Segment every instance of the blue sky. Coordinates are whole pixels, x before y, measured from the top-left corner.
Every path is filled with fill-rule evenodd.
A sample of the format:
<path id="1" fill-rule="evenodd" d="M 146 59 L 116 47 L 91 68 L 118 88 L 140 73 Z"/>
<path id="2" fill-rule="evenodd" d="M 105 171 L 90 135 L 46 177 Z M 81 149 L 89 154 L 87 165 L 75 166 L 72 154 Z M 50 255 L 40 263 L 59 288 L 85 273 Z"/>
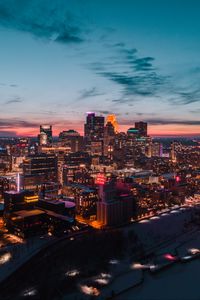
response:
<path id="1" fill-rule="evenodd" d="M 184 134 L 199 133 L 200 125 L 200 89 L 199 85 L 200 73 L 200 2 L 196 0 L 61 0 L 28 0 L 0 0 L 0 36 L 1 40 L 0 55 L 0 99 L 1 103 L 0 128 L 0 135 L 13 135 L 20 134 L 31 135 L 37 133 L 39 124 L 47 122 L 53 124 L 55 134 L 64 129 L 72 128 L 82 131 L 86 111 L 94 111 L 99 114 L 116 113 L 118 121 L 121 125 L 120 129 L 125 130 L 139 120 L 149 121 L 151 134 Z"/>

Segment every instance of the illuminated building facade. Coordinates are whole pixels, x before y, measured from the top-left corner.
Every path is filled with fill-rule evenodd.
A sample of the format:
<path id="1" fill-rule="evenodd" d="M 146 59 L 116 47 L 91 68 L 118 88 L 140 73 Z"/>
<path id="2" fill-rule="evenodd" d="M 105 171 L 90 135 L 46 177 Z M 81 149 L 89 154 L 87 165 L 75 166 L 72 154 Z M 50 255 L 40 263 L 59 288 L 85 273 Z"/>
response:
<path id="1" fill-rule="evenodd" d="M 86 122 L 84 127 L 85 135 L 86 139 L 89 141 L 99 140 L 103 140 L 104 134 L 104 126 L 105 118 L 102 116 L 96 116 L 95 113 L 88 113 L 87 117 L 86 118 Z"/>
<path id="2" fill-rule="evenodd" d="M 65 157 L 63 168 L 63 184 L 65 185 L 71 182 L 84 183 L 89 183 L 90 178 L 89 178 L 87 170 L 88 170 L 91 164 L 91 159 L 90 155 L 86 152 L 77 152 L 73 153 L 68 153 Z"/>
<path id="3" fill-rule="evenodd" d="M 98 196 L 97 192 L 95 188 L 91 188 L 86 185 L 76 183 L 72 183 L 65 186 L 65 187 L 64 191 L 67 197 L 73 197 L 76 205 L 76 213 L 86 219 L 96 218 L 96 212 L 97 206 Z"/>
<path id="4" fill-rule="evenodd" d="M 48 143 L 48 137 L 46 133 L 45 132 L 41 132 L 38 136 L 39 144 L 41 146 L 47 145 Z"/>
<path id="5" fill-rule="evenodd" d="M 134 138 L 139 137 L 140 131 L 139 133 L 139 129 L 132 127 L 127 130 L 127 135 Z"/>
<path id="6" fill-rule="evenodd" d="M 172 162 L 176 162 L 176 146 L 175 142 L 172 142 L 171 145 L 170 153 L 170 157 L 172 161 Z"/>
<path id="7" fill-rule="evenodd" d="M 57 156 L 53 154 L 49 154 L 42 153 L 34 155 L 29 155 L 23 162 L 23 171 L 24 181 L 30 177 L 34 180 L 34 177 L 36 180 L 38 184 L 38 178 L 42 178 L 40 179 L 44 182 L 39 182 L 41 183 L 49 181 L 52 181 L 57 182 L 58 176 L 57 160 Z"/>
<path id="8" fill-rule="evenodd" d="M 139 122 L 135 122 L 135 128 L 139 131 L 139 135 L 145 137 L 146 137 L 148 133 L 147 129 L 147 125 L 148 126 L 146 122 L 141 122 L 141 121 Z"/>
<path id="9" fill-rule="evenodd" d="M 80 135 L 77 131 L 73 130 L 67 130 L 69 131 L 64 131 L 60 132 L 59 137 L 59 141 L 60 141 L 62 145 L 67 146 L 71 148 L 71 152 L 76 152 L 85 150 L 84 149 L 84 141 L 83 136 L 80 136 Z"/>
<path id="10" fill-rule="evenodd" d="M 117 117 L 113 114 L 111 114 L 107 116 L 106 120 L 106 124 L 111 123 L 112 124 L 114 128 L 114 132 L 117 133 L 118 131 L 118 124 L 116 118 Z"/>
<path id="11" fill-rule="evenodd" d="M 151 141 L 147 146 L 147 156 L 150 157 L 162 157 L 163 153 L 163 147 L 162 143 L 158 142 L 153 142 Z"/>
<path id="12" fill-rule="evenodd" d="M 126 190 L 118 190 L 114 183 L 107 183 L 99 185 L 99 200 L 97 203 L 97 220 L 99 224 L 106 227 L 115 226 L 128 223 L 133 216 L 134 212 L 134 199 L 130 192 Z"/>
<path id="13" fill-rule="evenodd" d="M 43 134 L 46 134 L 46 137 L 43 136 L 45 135 L 42 135 L 43 138 L 40 140 L 44 142 L 46 140 L 47 140 L 47 144 L 50 144 L 48 145 L 52 144 L 52 125 L 48 125 L 44 124 L 46 125 L 40 125 L 40 135 Z"/>
<path id="14" fill-rule="evenodd" d="M 88 114 L 86 118 L 86 122 L 84 128 L 84 133 L 86 141 L 86 150 L 92 155 L 94 155 L 103 156 L 103 152 L 104 130 L 104 124 L 105 118 L 102 116 L 96 116 L 95 113 L 88 113 Z"/>

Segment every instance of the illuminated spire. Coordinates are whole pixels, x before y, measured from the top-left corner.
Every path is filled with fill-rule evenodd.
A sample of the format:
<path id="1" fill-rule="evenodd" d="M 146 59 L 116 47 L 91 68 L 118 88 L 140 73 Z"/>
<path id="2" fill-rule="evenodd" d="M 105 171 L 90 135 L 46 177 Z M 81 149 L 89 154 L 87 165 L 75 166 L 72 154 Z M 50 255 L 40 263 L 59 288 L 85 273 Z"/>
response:
<path id="1" fill-rule="evenodd" d="M 115 134 L 118 130 L 118 124 L 116 118 L 117 117 L 113 114 L 109 114 L 111 115 L 108 115 L 106 121 L 107 119 L 107 123 L 110 122 L 113 126 L 115 130 Z"/>

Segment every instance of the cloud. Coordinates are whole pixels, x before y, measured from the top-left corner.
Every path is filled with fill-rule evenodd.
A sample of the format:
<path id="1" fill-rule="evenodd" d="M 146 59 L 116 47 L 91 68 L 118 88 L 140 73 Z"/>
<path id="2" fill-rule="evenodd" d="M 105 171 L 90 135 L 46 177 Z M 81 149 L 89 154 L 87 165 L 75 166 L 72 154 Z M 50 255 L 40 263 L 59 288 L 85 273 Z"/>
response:
<path id="1" fill-rule="evenodd" d="M 160 118 L 156 119 L 157 118 L 153 119 L 147 119 L 146 121 L 152 125 L 174 125 L 172 124 L 177 125 L 190 125 L 188 126 L 200 125 L 200 120 L 186 120 L 182 119 L 184 120 L 170 119 L 158 119 Z"/>
<path id="2" fill-rule="evenodd" d="M 175 103 L 175 104 L 179 104 L 184 105 L 191 104 L 197 102 L 199 102 L 200 100 L 200 88 L 198 88 L 194 90 L 184 91 L 177 92 L 178 96 L 179 96 L 178 99 L 175 99 L 171 101 Z"/>
<path id="3" fill-rule="evenodd" d="M 18 87 L 18 85 L 16 84 L 11 84 L 8 86 L 15 88 L 13 87 Z"/>
<path id="4" fill-rule="evenodd" d="M 138 116 L 144 116 L 149 115 L 154 116 L 152 115 L 157 115 L 157 113 L 152 113 L 154 112 L 149 113 L 143 112 L 145 113 L 139 112 L 134 113 Z"/>
<path id="5" fill-rule="evenodd" d="M 156 94 L 158 90 L 160 85 L 162 85 L 164 78 L 160 77 L 154 72 L 148 75 L 146 74 L 140 74 L 129 73 L 129 74 L 117 72 L 104 71 L 100 72 L 99 70 L 98 74 L 102 76 L 107 78 L 113 82 L 121 86 L 121 89 L 123 96 L 128 96 L 128 97 L 133 95 L 142 96 L 152 96 Z M 121 99 L 116 101 L 115 99 L 114 102 L 127 102 L 131 99 L 129 98 L 125 99 L 124 100 L 122 96 Z"/>
<path id="6" fill-rule="evenodd" d="M 152 118 L 143 118 L 143 122 L 144 121 L 151 125 L 181 125 L 196 126 L 200 125 L 200 120 L 188 120 L 182 119 L 176 120 L 178 119 L 172 119 Z M 121 120 L 120 123 L 120 125 L 133 125 L 133 121 L 131 120 Z"/>
<path id="7" fill-rule="evenodd" d="M 6 86 L 14 88 L 14 87 L 18 87 L 18 85 L 16 84 L 12 84 L 0 83 L 0 86 Z"/>
<path id="8" fill-rule="evenodd" d="M 101 114 L 107 115 L 114 114 L 115 116 L 119 116 L 122 114 L 120 113 L 116 113 L 116 111 L 112 110 L 97 110 L 99 111 L 95 111 Z"/>
<path id="9" fill-rule="evenodd" d="M 106 57 L 106 55 L 101 61 L 97 61 L 90 64 L 90 68 L 98 75 L 107 79 L 117 85 L 119 95 L 117 99 L 111 101 L 120 104 L 136 102 L 144 98 L 147 100 L 151 98 L 160 98 L 160 101 L 168 102 L 171 106 L 188 105 L 200 101 L 200 90 L 199 86 L 200 72 L 200 67 L 196 66 L 189 70 L 181 71 L 181 74 L 177 74 L 169 75 L 162 73 L 156 65 L 156 61 L 154 57 L 150 56 L 141 56 L 135 47 L 129 48 L 122 42 L 110 44 L 105 45 L 113 54 Z"/>
<path id="10" fill-rule="evenodd" d="M 91 87 L 93 88 L 81 90 L 80 93 L 79 99 L 85 99 L 90 97 L 94 97 L 102 95 L 106 94 L 105 93 L 98 91 L 99 90 L 95 87 Z"/>
<path id="11" fill-rule="evenodd" d="M 0 25 L 5 27 L 14 29 L 30 33 L 34 36 L 39 38 L 43 38 L 49 40 L 55 40 L 56 42 L 67 43 L 79 43 L 83 41 L 81 34 L 80 26 L 78 21 L 69 11 L 67 7 L 66 1 L 60 0 L 58 4 L 56 1 L 34 0 L 18 0 L 0 0 Z"/>
<path id="12" fill-rule="evenodd" d="M 200 109 L 195 109 L 197 110 L 190 110 L 189 112 L 193 114 L 200 114 Z"/>
<path id="13" fill-rule="evenodd" d="M 6 105 L 17 103 L 20 103 L 24 101 L 18 96 L 17 96 L 12 99 L 5 102 Z"/>
<path id="14" fill-rule="evenodd" d="M 155 69 L 152 64 L 152 63 L 154 60 L 154 58 L 152 57 L 145 57 L 143 58 L 139 58 L 137 59 L 132 63 L 136 66 L 134 66 L 136 71 L 150 71 L 155 70 Z"/>
<path id="15" fill-rule="evenodd" d="M 116 43 L 112 46 L 115 47 L 119 48 L 118 47 L 122 48 L 120 47 L 125 47 L 125 43 L 121 42 L 117 43 Z"/>
<path id="16" fill-rule="evenodd" d="M 3 129 L 10 130 L 8 129 L 19 128 L 34 128 L 39 127 L 39 123 L 31 122 L 23 120 L 21 120 L 17 118 L 12 118 L 8 119 L 0 119 L 0 130 Z"/>
<path id="17" fill-rule="evenodd" d="M 168 80 L 168 76 L 160 75 L 157 69 L 154 65 L 155 58 L 150 56 L 140 57 L 136 48 L 125 48 L 125 45 L 122 43 L 115 43 L 113 48 L 108 47 L 114 51 L 112 56 L 106 57 L 100 62 L 94 62 L 90 64 L 90 68 L 98 75 L 108 79 L 109 80 L 118 85 L 120 94 L 119 98 L 111 101 L 113 102 L 122 103 L 126 103 L 136 101 L 140 98 L 147 97 L 156 96 L 159 94 L 160 90 L 164 89 L 166 84 Z"/>

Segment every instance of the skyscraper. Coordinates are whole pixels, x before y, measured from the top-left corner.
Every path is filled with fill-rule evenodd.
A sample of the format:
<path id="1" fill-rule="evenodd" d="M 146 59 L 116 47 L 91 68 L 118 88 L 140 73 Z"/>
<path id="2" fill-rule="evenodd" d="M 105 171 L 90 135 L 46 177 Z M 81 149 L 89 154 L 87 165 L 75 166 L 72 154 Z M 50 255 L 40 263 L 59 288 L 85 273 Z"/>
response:
<path id="1" fill-rule="evenodd" d="M 139 122 L 135 122 L 135 130 L 136 128 L 139 132 L 139 135 L 145 137 L 147 136 L 147 123 L 145 122 L 141 122 L 141 121 Z"/>
<path id="2" fill-rule="evenodd" d="M 171 144 L 170 153 L 170 157 L 173 162 L 176 162 L 176 149 L 175 145 L 176 147 L 175 142 L 172 142 Z"/>
<path id="3" fill-rule="evenodd" d="M 24 182 L 25 182 L 27 178 L 31 179 L 33 183 L 37 181 L 37 182 L 42 181 L 39 183 L 43 183 L 49 181 L 53 182 L 57 182 L 58 174 L 57 175 L 58 170 L 57 165 L 57 156 L 53 154 L 48 154 L 42 153 L 40 154 L 27 156 L 23 163 L 23 168 Z"/>
<path id="4" fill-rule="evenodd" d="M 87 114 L 86 121 L 84 128 L 84 132 L 85 136 L 88 141 L 103 140 L 104 134 L 104 124 L 105 118 L 102 116 L 96 116 L 95 113 L 91 112 Z"/>
<path id="5" fill-rule="evenodd" d="M 46 138 L 47 143 L 48 145 L 52 144 L 52 125 L 48 125 L 46 124 L 44 125 L 40 125 L 40 133 L 39 138 L 42 135 L 44 137 L 44 133 L 45 133 L 47 137 Z M 43 138 L 42 141 L 44 142 L 45 139 Z M 43 144 L 44 146 L 44 143 Z"/>
<path id="6" fill-rule="evenodd" d="M 76 152 L 85 150 L 84 149 L 84 145 L 83 136 L 79 136 L 81 135 L 76 131 L 71 129 L 69 130 L 60 132 L 59 137 L 59 141 L 60 141 L 62 145 L 69 146 L 71 148 L 71 152 Z"/>
<path id="7" fill-rule="evenodd" d="M 106 120 L 108 125 L 109 121 L 113 126 L 116 134 L 118 130 L 118 124 L 116 118 L 117 117 L 113 114 L 109 114 L 111 115 L 108 115 Z"/>
<path id="8" fill-rule="evenodd" d="M 104 140 L 104 121 L 105 121 L 103 116 L 96 116 L 95 113 L 88 113 L 87 117 L 86 118 L 86 122 L 84 128 L 85 138 L 86 142 L 86 146 L 87 152 L 91 154 L 93 156 L 103 156 Z"/>

